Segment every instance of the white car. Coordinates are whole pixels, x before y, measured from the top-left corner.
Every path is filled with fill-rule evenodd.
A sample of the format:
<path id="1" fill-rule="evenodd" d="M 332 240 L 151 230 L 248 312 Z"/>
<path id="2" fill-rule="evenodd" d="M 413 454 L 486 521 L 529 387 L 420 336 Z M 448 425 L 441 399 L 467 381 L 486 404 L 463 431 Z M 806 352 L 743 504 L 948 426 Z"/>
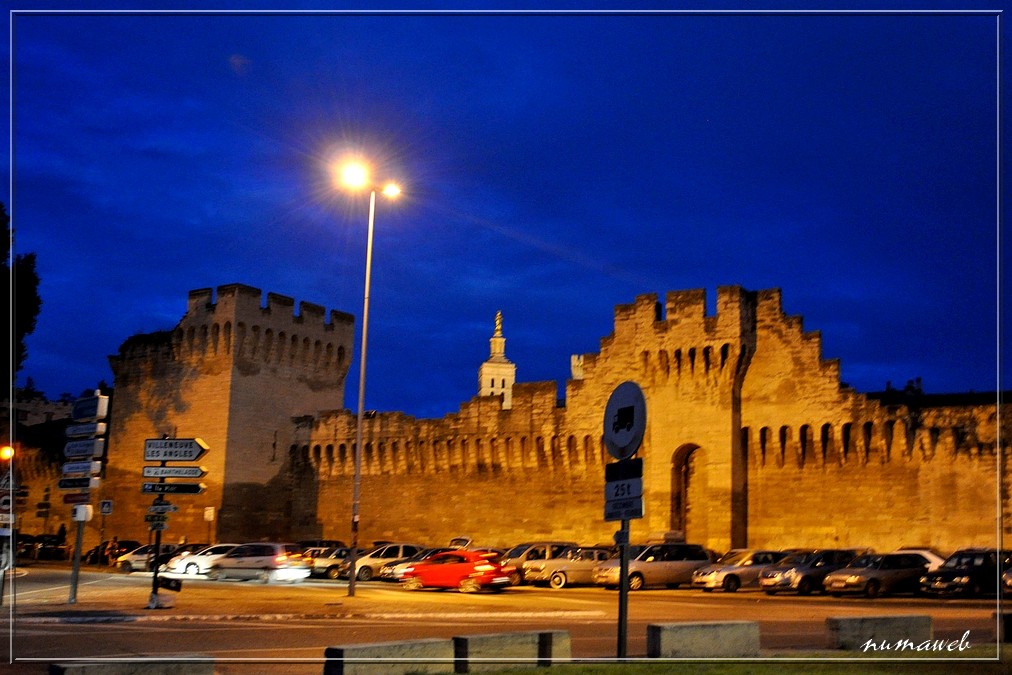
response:
<path id="1" fill-rule="evenodd" d="M 151 566 L 155 558 L 155 547 L 152 543 L 133 550 L 117 558 L 117 566 L 119 570 L 128 573 L 135 571 L 151 571 Z M 172 544 L 162 544 L 160 549 L 159 554 L 166 554 L 170 553 L 176 549 L 178 545 Z"/>
<path id="2" fill-rule="evenodd" d="M 236 579 L 257 579 L 264 583 L 280 581 L 300 582 L 310 575 L 311 569 L 303 557 L 299 545 L 292 543 L 258 542 L 239 545 L 213 563 L 206 574 L 213 580 Z"/>
<path id="3" fill-rule="evenodd" d="M 934 571 L 944 563 L 946 558 L 933 549 L 925 548 L 914 548 L 902 547 L 895 552 L 897 553 L 912 553 L 919 554 L 927 560 L 928 564 L 928 571 Z"/>
<path id="4" fill-rule="evenodd" d="M 191 575 L 206 574 L 213 564 L 221 557 L 236 548 L 239 544 L 231 543 L 225 543 L 212 545 L 193 553 L 185 551 L 171 558 L 166 565 L 166 571 L 174 573 Z"/>

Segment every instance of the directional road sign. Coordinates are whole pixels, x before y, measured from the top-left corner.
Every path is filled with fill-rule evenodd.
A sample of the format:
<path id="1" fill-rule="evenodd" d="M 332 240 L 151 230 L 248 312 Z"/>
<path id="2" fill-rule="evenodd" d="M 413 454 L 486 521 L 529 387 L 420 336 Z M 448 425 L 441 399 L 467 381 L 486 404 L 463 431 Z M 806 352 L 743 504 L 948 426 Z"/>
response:
<path id="1" fill-rule="evenodd" d="M 70 493 L 63 495 L 63 504 L 84 504 L 89 502 L 91 496 L 89 492 L 81 492 L 79 493 Z"/>
<path id="2" fill-rule="evenodd" d="M 169 518 L 167 514 L 146 514 L 144 518 L 145 522 L 152 522 L 150 523 L 159 522 L 167 522 Z"/>
<path id="3" fill-rule="evenodd" d="M 178 506 L 165 502 L 167 503 L 154 504 L 148 508 L 148 512 L 154 514 L 160 514 L 178 511 Z"/>
<path id="4" fill-rule="evenodd" d="M 96 458 L 100 458 L 104 455 L 105 447 L 105 439 L 87 439 L 67 442 L 64 447 L 64 456 L 69 459 Z"/>
<path id="5" fill-rule="evenodd" d="M 206 489 L 206 485 L 202 483 L 142 483 L 142 493 L 157 494 L 200 494 Z"/>
<path id="6" fill-rule="evenodd" d="M 65 433 L 67 437 L 74 438 L 97 436 L 105 435 L 107 428 L 106 422 L 94 422 L 68 426 Z"/>
<path id="7" fill-rule="evenodd" d="M 64 476 L 76 474 L 97 474 L 101 472 L 102 466 L 101 462 L 95 461 L 80 461 L 76 462 L 68 462 L 63 464 L 62 468 L 62 472 Z"/>
<path id="8" fill-rule="evenodd" d="M 73 420 L 79 422 L 93 422 L 105 419 L 108 413 L 109 396 L 98 395 L 87 397 L 79 399 L 73 404 L 72 413 Z"/>
<path id="9" fill-rule="evenodd" d="M 168 529 L 168 523 L 164 522 L 154 522 L 149 525 L 150 531 L 164 531 Z"/>
<path id="10" fill-rule="evenodd" d="M 142 476 L 146 477 L 161 478 L 165 477 L 184 478 L 200 478 L 207 474 L 207 470 L 205 467 L 191 466 L 144 466 L 142 472 Z"/>
<path id="11" fill-rule="evenodd" d="M 100 483 L 100 478 L 92 476 L 82 476 L 84 477 L 63 478 L 58 481 L 58 489 L 80 489 L 97 488 Z"/>
<path id="12" fill-rule="evenodd" d="M 195 461 L 204 455 L 209 449 L 208 445 L 198 438 L 191 439 L 149 439 L 145 440 L 144 461 Z"/>

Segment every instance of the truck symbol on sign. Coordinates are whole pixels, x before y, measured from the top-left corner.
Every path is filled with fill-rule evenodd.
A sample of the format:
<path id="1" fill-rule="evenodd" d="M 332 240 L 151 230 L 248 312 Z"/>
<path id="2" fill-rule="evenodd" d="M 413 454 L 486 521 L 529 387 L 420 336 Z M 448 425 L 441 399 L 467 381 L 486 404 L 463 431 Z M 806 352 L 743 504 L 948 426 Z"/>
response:
<path id="1" fill-rule="evenodd" d="M 618 408 L 614 416 L 612 428 L 616 433 L 622 430 L 630 431 L 633 427 L 635 415 L 635 406 L 628 406 L 626 407 Z"/>

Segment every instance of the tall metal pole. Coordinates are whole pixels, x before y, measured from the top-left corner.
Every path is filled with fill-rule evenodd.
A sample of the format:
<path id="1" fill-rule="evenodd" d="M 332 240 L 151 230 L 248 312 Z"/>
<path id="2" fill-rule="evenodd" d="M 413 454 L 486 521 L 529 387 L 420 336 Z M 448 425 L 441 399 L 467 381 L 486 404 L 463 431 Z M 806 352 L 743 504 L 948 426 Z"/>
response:
<path id="1" fill-rule="evenodd" d="M 361 468 L 363 441 L 363 426 L 365 395 L 367 344 L 373 237 L 376 196 L 375 190 L 371 190 L 370 195 L 368 226 L 362 325 L 356 439 L 354 459 L 353 498 L 352 503 L 351 542 L 349 574 L 348 597 L 354 596 L 355 592 L 357 572 L 356 568 L 360 514 Z"/>
<path id="2" fill-rule="evenodd" d="M 620 566 L 620 575 L 618 617 L 618 633 L 617 658 L 625 658 L 627 654 L 628 603 L 629 583 L 628 575 L 629 561 L 629 520 L 623 519 L 621 523 Z"/>

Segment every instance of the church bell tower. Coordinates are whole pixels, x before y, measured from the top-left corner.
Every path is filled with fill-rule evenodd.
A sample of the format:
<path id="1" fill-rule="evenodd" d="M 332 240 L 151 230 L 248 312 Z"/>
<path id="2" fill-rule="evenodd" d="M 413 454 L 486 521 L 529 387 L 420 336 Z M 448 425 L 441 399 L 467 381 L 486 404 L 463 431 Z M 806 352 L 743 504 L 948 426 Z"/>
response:
<path id="1" fill-rule="evenodd" d="M 479 396 L 503 395 L 503 409 L 510 409 L 512 401 L 512 391 L 516 378 L 516 366 L 505 357 L 505 340 L 502 330 L 502 312 L 498 311 L 496 315 L 494 333 L 490 340 L 490 356 L 479 368 Z"/>

